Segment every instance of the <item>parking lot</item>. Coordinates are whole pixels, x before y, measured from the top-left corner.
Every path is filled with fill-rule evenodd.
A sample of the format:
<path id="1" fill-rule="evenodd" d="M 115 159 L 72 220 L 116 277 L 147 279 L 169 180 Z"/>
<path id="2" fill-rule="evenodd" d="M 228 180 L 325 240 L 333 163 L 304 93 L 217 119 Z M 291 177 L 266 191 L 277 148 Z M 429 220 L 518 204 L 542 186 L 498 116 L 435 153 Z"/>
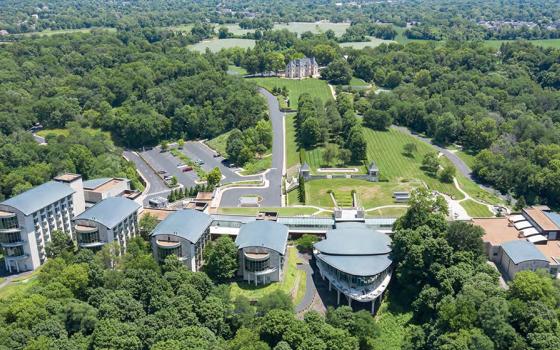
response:
<path id="1" fill-rule="evenodd" d="M 150 164 L 150 166 L 158 172 L 161 177 L 170 176 L 175 176 L 178 182 L 179 183 L 188 188 L 195 186 L 195 182 L 198 178 L 195 171 L 184 172 L 177 166 L 182 165 L 185 163 L 168 152 L 161 152 L 159 147 L 154 147 L 153 149 L 144 151 L 140 153 L 143 159 Z"/>

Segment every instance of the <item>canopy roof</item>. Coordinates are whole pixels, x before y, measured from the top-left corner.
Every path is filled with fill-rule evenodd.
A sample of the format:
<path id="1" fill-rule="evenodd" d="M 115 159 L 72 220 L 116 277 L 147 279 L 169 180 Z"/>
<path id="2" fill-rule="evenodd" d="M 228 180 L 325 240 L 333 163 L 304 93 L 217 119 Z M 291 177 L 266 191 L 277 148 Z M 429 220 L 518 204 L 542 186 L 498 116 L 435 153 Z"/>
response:
<path id="1" fill-rule="evenodd" d="M 72 195 L 75 191 L 68 185 L 60 182 L 52 181 L 47 182 L 15 196 L 1 203 L 2 204 L 16 209 L 27 215 L 31 214 L 39 210 L 68 196 Z"/>
<path id="2" fill-rule="evenodd" d="M 212 218 L 208 215 L 202 212 L 192 209 L 186 209 L 173 212 L 164 220 L 158 224 L 150 236 L 165 235 L 163 234 L 175 235 L 185 239 L 192 243 L 196 243 L 208 228 L 212 222 Z"/>
<path id="3" fill-rule="evenodd" d="M 358 276 L 372 276 L 380 273 L 386 270 L 390 266 L 392 262 L 387 255 L 350 256 L 346 255 L 341 256 L 324 254 L 317 254 L 316 257 L 338 270 L 351 275 Z"/>
<path id="4" fill-rule="evenodd" d="M 285 225 L 275 222 L 274 221 L 262 221 L 255 221 L 244 224 L 241 228 L 235 242 L 239 249 L 242 249 L 248 247 L 264 247 L 276 251 L 281 254 L 285 254 L 288 236 L 288 229 Z"/>
<path id="5" fill-rule="evenodd" d="M 336 228 L 328 231 L 326 239 L 316 243 L 315 248 L 324 254 L 341 255 L 371 255 L 388 254 L 391 250 L 390 246 L 391 242 L 390 238 L 385 234 L 369 228 L 362 223 L 337 223 Z"/>
<path id="6" fill-rule="evenodd" d="M 89 220 L 97 222 L 110 229 L 114 228 L 117 225 L 129 216 L 136 212 L 141 206 L 132 200 L 121 197 L 110 197 L 103 200 L 74 218 L 75 220 L 78 219 Z"/>
<path id="7" fill-rule="evenodd" d="M 502 244 L 502 248 L 505 252 L 515 264 L 518 264 L 525 261 L 538 260 L 547 261 L 547 259 L 534 245 L 534 244 L 525 240 L 513 240 Z"/>

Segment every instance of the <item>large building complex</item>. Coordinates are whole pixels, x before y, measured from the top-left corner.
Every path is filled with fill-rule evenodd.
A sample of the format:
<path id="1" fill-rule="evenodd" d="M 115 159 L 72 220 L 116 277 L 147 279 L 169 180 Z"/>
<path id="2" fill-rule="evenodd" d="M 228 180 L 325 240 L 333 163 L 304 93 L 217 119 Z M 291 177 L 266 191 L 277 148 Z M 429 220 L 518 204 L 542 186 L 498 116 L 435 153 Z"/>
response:
<path id="1" fill-rule="evenodd" d="M 18 272 L 36 269 L 45 262 L 47 258 L 45 249 L 54 231 L 60 231 L 65 233 L 70 237 L 84 243 L 83 239 L 90 240 L 98 239 L 97 244 L 115 239 L 114 233 L 122 227 L 136 232 L 137 211 L 141 207 L 127 198 L 119 198 L 128 203 L 111 201 L 107 203 L 102 202 L 85 212 L 86 204 L 84 185 L 81 175 L 73 174 L 63 174 L 50 181 L 17 195 L 0 203 L 0 241 L 5 259 L 6 269 L 10 272 Z M 123 249 L 126 247 L 125 240 L 119 240 L 117 232 L 117 240 Z M 131 214 L 123 218 L 124 213 Z M 104 198 L 109 198 L 113 195 L 108 195 Z M 73 218 L 77 219 L 73 225 Z M 124 238 L 130 238 L 130 234 Z M 123 211 L 125 207 L 129 209 Z M 116 225 L 112 224 L 117 221 Z"/>
<path id="2" fill-rule="evenodd" d="M 314 244 L 314 254 L 321 277 L 329 281 L 329 290 L 335 289 L 337 293 L 337 303 L 340 303 L 340 297 L 343 293 L 350 306 L 353 299 L 359 302 L 371 302 L 371 313 L 375 312 L 375 305 L 377 300 L 381 300 L 382 296 L 388 285 L 391 277 L 391 261 L 389 257 L 391 240 L 387 234 L 367 227 L 363 222 L 338 222 L 335 227 L 326 232 L 326 239 Z"/>
<path id="3" fill-rule="evenodd" d="M 243 280 L 256 285 L 279 281 L 283 278 L 288 236 L 288 229 L 285 225 L 272 221 L 266 221 L 262 220 L 247 223 L 240 228 L 239 233 L 235 241 L 239 254 L 239 266 L 238 275 L 242 276 Z"/>
<path id="4" fill-rule="evenodd" d="M 116 241 L 121 249 L 121 253 L 125 251 L 128 240 L 137 234 L 138 230 L 138 212 L 141 206 L 133 201 L 123 197 L 110 197 L 101 201 L 74 218 L 74 233 L 76 241 L 81 248 L 86 248 L 99 249 L 105 244 L 111 242 Z"/>
<path id="5" fill-rule="evenodd" d="M 151 234 L 151 239 L 153 254 L 158 261 L 163 262 L 168 255 L 176 255 L 191 271 L 198 271 L 201 267 L 203 263 L 203 251 L 210 239 L 210 226 L 212 222 L 212 218 L 207 214 L 193 209 L 186 209 L 173 212 L 167 216 L 164 220 L 159 223 Z"/>
<path id="6" fill-rule="evenodd" d="M 314 57 L 310 58 L 304 57 L 306 58 L 297 59 L 290 61 L 287 65 L 285 71 L 285 77 L 292 79 L 300 79 L 310 77 L 319 77 L 319 67 Z"/>

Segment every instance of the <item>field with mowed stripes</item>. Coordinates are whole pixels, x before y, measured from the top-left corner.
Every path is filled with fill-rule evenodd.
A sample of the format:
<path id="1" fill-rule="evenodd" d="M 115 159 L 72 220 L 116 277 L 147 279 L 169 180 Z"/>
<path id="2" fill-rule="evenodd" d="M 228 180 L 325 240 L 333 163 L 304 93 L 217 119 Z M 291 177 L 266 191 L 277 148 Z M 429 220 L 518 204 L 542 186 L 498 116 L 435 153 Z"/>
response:
<path id="1" fill-rule="evenodd" d="M 275 87 L 281 88 L 285 86 L 289 92 L 290 107 L 297 108 L 297 103 L 300 95 L 306 92 L 310 94 L 313 98 L 318 97 L 324 102 L 334 99 L 326 81 L 312 78 L 299 80 L 271 77 L 269 78 L 250 78 L 249 81 L 253 81 L 258 85 L 270 91 Z"/>

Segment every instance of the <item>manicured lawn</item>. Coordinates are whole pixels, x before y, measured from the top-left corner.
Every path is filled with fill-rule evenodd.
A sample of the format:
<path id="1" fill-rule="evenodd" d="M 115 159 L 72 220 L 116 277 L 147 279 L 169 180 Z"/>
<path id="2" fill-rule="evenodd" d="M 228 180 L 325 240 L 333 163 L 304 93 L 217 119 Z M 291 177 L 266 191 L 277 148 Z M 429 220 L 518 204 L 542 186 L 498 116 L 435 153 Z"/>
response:
<path id="1" fill-rule="evenodd" d="M 250 175 L 259 173 L 263 171 L 272 167 L 272 158 L 269 154 L 269 156 L 260 159 L 256 159 L 250 162 L 245 164 L 243 167 L 244 170 L 240 172 L 243 175 Z"/>
<path id="2" fill-rule="evenodd" d="M 284 273 L 283 280 L 279 282 L 272 283 L 265 285 L 259 285 L 249 284 L 245 282 L 235 282 L 231 284 L 231 297 L 234 298 L 239 295 L 243 295 L 252 300 L 257 300 L 269 293 L 279 289 L 292 296 L 294 300 L 294 306 L 300 301 L 304 294 L 303 292 L 298 289 L 305 288 L 305 283 L 301 283 L 306 277 L 305 271 L 297 270 L 297 264 L 300 260 L 297 255 L 295 247 L 288 247 L 288 259 Z M 298 274 L 300 283 L 296 286 L 296 282 L 298 279 Z M 298 300 L 298 295 L 300 299 Z"/>
<path id="3" fill-rule="evenodd" d="M 474 165 L 475 157 L 477 155 L 460 150 L 459 150 L 454 153 L 462 160 L 472 169 Z"/>
<path id="4" fill-rule="evenodd" d="M 274 25 L 274 30 L 288 29 L 290 32 L 294 32 L 300 34 L 309 31 L 316 34 L 324 32 L 330 29 L 334 31 L 337 36 L 341 36 L 346 30 L 350 25 L 349 23 L 342 23 L 320 22 L 317 23 L 313 22 L 290 22 L 289 24 L 283 23 Z"/>
<path id="5" fill-rule="evenodd" d="M 341 48 L 342 47 L 350 47 L 354 49 L 362 49 L 366 47 L 369 47 L 374 48 L 382 44 L 386 44 L 395 43 L 397 42 L 390 40 L 385 40 L 372 37 L 370 37 L 368 41 L 362 42 L 346 42 L 340 43 Z"/>
<path id="6" fill-rule="evenodd" d="M 373 210 L 366 213 L 366 217 L 399 217 L 403 215 L 404 215 L 407 210 L 407 208 L 395 207 L 397 208 L 385 208 Z"/>
<path id="7" fill-rule="evenodd" d="M 325 163 L 323 157 L 324 147 L 317 147 L 310 150 L 305 150 L 305 160 L 310 167 L 313 173 L 317 173 L 317 168 L 331 167 Z M 363 164 L 353 165 L 343 165 L 337 164 L 336 167 L 353 168 L 357 168 L 359 173 L 366 173 L 366 168 Z"/>
<path id="8" fill-rule="evenodd" d="M 543 40 L 531 40 L 527 41 L 535 45 L 540 46 L 547 48 L 551 47 L 552 48 L 560 48 L 560 39 L 545 39 Z M 490 47 L 497 49 L 499 49 L 502 44 L 504 43 L 511 42 L 515 42 L 512 40 L 487 40 L 483 43 L 487 46 Z"/>
<path id="9" fill-rule="evenodd" d="M 251 48 L 255 46 L 255 40 L 249 39 L 239 39 L 231 38 L 229 39 L 215 39 L 207 40 L 188 46 L 193 50 L 200 52 L 204 52 L 208 48 L 212 52 L 218 52 L 223 49 L 238 47 L 246 49 L 247 48 Z"/>
<path id="10" fill-rule="evenodd" d="M 37 270 L 27 275 L 12 279 L 9 284 L 1 288 L 0 289 L 0 300 L 13 296 L 17 294 L 22 294 L 26 292 L 30 288 L 38 283 L 37 275 L 38 275 L 41 269 L 37 269 Z"/>
<path id="11" fill-rule="evenodd" d="M 335 198 L 340 206 L 351 206 L 351 193 L 354 189 L 357 194 L 358 205 L 366 209 L 384 205 L 395 204 L 394 199 L 392 197 L 394 191 L 410 191 L 414 188 L 420 186 L 420 183 L 402 183 L 380 182 L 376 183 L 363 180 L 340 178 L 342 179 L 325 179 L 306 181 L 306 204 L 327 208 L 333 208 L 333 203 L 328 191 L 331 190 L 335 193 Z M 289 193 L 289 200 L 292 205 L 297 201 L 297 189 Z"/>
<path id="12" fill-rule="evenodd" d="M 294 216 L 311 215 L 318 210 L 314 208 L 288 207 L 266 208 L 261 207 L 257 208 L 224 208 L 220 207 L 217 211 L 221 214 L 242 215 L 255 215 L 259 212 L 264 211 L 270 211 L 277 212 L 281 216 Z"/>
<path id="13" fill-rule="evenodd" d="M 247 73 L 246 69 L 242 68 L 243 67 L 238 67 L 234 65 L 229 65 L 228 68 L 228 73 L 234 75 L 246 75 Z"/>
<path id="14" fill-rule="evenodd" d="M 44 36 L 49 36 L 62 34 L 83 33 L 89 33 L 93 31 L 94 30 L 102 30 L 112 32 L 116 32 L 116 28 L 103 27 L 100 27 L 96 28 L 89 28 L 73 29 L 51 30 L 47 30 L 39 32 L 33 32 L 21 34 L 21 35 L 26 36 L 31 36 L 35 35 Z"/>
<path id="15" fill-rule="evenodd" d="M 400 350 L 404 344 L 405 337 L 407 333 L 407 325 L 412 317 L 412 312 L 398 309 L 400 308 L 393 307 L 392 303 L 388 301 L 384 301 L 376 317 L 376 323 L 380 331 L 370 344 L 373 349 L 396 350 Z"/>
<path id="16" fill-rule="evenodd" d="M 352 77 L 352 78 L 350 81 L 349 85 L 353 87 L 360 87 L 364 88 L 369 86 L 370 84 L 365 81 L 361 79 L 356 77 Z"/>
<path id="17" fill-rule="evenodd" d="M 35 133 L 39 136 L 44 137 L 45 137 L 50 134 L 53 134 L 58 137 L 58 136 L 62 135 L 63 136 L 68 136 L 69 134 L 69 130 L 64 128 L 60 128 L 62 129 L 47 129 L 41 130 Z M 110 132 L 104 131 L 99 130 L 101 129 L 87 128 L 83 128 L 84 131 L 86 131 L 92 135 L 94 135 L 98 133 L 103 133 L 106 137 L 111 138 L 111 136 Z"/>
<path id="18" fill-rule="evenodd" d="M 405 181 L 420 180 L 424 181 L 431 189 L 444 193 L 452 195 L 457 199 L 461 199 L 465 197 L 455 188 L 453 184 L 443 183 L 436 178 L 429 176 L 420 168 L 424 154 L 436 151 L 433 147 L 418 140 L 411 136 L 392 128 L 387 131 L 376 131 L 368 128 L 364 128 L 364 135 L 368 144 L 367 154 L 368 162 L 375 161 L 380 170 L 380 176 L 390 182 L 397 183 Z M 403 154 L 403 146 L 408 143 L 415 143 L 417 151 L 410 157 Z M 446 158 L 441 158 L 442 162 L 446 162 Z"/>
<path id="19" fill-rule="evenodd" d="M 269 78 L 251 78 L 250 80 L 255 82 L 258 85 L 270 91 L 275 87 L 281 88 L 285 86 L 289 92 L 289 96 L 290 106 L 293 108 L 297 108 L 298 97 L 305 92 L 309 93 L 313 97 L 318 97 L 325 101 L 332 99 L 332 94 L 326 81 L 312 78 L 300 80 L 287 79 L 275 77 L 271 77 Z"/>
<path id="20" fill-rule="evenodd" d="M 472 197 L 490 204 L 498 204 L 503 205 L 505 204 L 503 200 L 497 196 L 483 189 L 475 183 L 461 174 L 457 172 L 456 178 L 461 188 L 466 192 Z"/>
<path id="21" fill-rule="evenodd" d="M 464 201 L 460 202 L 460 204 L 467 212 L 469 216 L 474 217 L 490 217 L 494 216 L 492 212 L 487 207 L 476 202 L 472 200 L 469 199 Z"/>
<path id="22" fill-rule="evenodd" d="M 286 138 L 285 136 L 286 144 L 286 159 L 287 169 L 299 163 L 299 156 L 298 145 L 296 139 L 296 131 L 294 122 L 295 120 L 295 113 L 288 113 L 285 118 L 285 122 Z"/>
<path id="23" fill-rule="evenodd" d="M 218 152 L 225 158 L 227 158 L 227 154 L 226 150 L 227 140 L 231 132 L 232 131 L 228 131 L 228 132 L 221 134 L 214 138 L 207 141 L 206 142 L 207 145 L 213 149 Z"/>

